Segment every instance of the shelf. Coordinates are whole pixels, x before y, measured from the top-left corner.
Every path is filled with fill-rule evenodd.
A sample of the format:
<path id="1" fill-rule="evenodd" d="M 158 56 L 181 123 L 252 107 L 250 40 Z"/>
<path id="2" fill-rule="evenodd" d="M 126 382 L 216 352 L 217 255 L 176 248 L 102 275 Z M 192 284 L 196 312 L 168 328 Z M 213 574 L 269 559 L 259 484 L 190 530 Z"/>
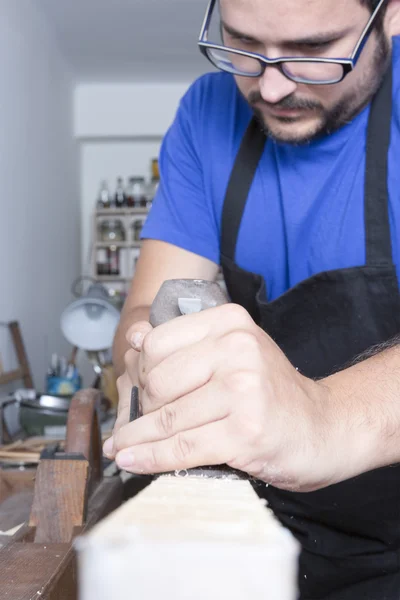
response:
<path id="1" fill-rule="evenodd" d="M 96 217 L 113 216 L 131 216 L 140 215 L 147 216 L 150 209 L 144 208 L 112 208 L 108 209 L 97 209 L 95 212 Z"/>
<path id="2" fill-rule="evenodd" d="M 141 247 L 141 243 L 139 242 L 96 242 L 96 244 L 95 244 L 97 248 L 105 248 L 109 247 L 114 246 L 118 248 L 135 248 L 139 249 Z"/>
<path id="3" fill-rule="evenodd" d="M 96 275 L 94 280 L 101 282 L 130 282 L 132 278 L 126 278 L 121 276 L 115 275 Z"/>
<path id="4" fill-rule="evenodd" d="M 97 281 L 116 285 L 117 283 L 121 284 L 125 288 L 132 280 L 136 268 L 136 264 L 140 250 L 142 246 L 142 241 L 135 241 L 134 236 L 138 234 L 139 229 L 132 227 L 135 221 L 145 222 L 150 209 L 142 208 L 133 208 L 125 207 L 119 208 L 97 210 L 93 213 L 92 230 L 93 240 L 91 246 L 91 271 L 93 278 Z M 110 251 L 109 248 L 114 248 L 119 255 L 119 266 L 121 275 L 98 275 L 97 270 L 97 264 L 102 262 L 99 255 Z M 115 235 L 120 240 L 101 240 L 102 236 L 99 227 L 102 221 L 119 219 L 124 229 L 124 235 L 125 239 L 121 241 L 122 232 L 116 230 Z M 112 260 L 113 256 L 108 258 Z"/>

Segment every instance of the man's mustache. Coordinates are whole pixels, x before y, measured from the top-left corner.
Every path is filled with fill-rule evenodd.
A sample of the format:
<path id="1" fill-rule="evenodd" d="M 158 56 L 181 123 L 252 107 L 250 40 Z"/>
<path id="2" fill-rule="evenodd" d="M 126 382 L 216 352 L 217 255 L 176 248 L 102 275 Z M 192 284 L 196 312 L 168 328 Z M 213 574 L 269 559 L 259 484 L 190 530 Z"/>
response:
<path id="1" fill-rule="evenodd" d="M 251 106 L 257 105 L 257 109 L 258 107 L 263 106 L 268 108 L 272 108 L 298 110 L 302 109 L 315 110 L 323 108 L 320 103 L 315 101 L 297 98 L 295 96 L 291 95 L 288 96 L 276 103 L 269 103 L 264 100 L 259 92 L 255 91 L 250 93 L 248 97 L 248 101 Z"/>

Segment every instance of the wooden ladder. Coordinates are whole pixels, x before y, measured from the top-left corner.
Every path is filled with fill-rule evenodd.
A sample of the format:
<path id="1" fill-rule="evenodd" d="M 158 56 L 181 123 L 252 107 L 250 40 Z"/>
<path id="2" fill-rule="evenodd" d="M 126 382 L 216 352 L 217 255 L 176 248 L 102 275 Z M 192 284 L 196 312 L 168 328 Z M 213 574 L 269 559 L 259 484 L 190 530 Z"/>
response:
<path id="1" fill-rule="evenodd" d="M 20 380 L 23 381 L 24 387 L 32 390 L 34 387 L 28 360 L 18 322 L 9 322 L 7 325 L 11 335 L 19 365 L 19 368 L 8 372 L 0 372 L 0 386 L 8 384 L 14 381 Z"/>
<path id="2" fill-rule="evenodd" d="M 6 385 L 15 381 L 22 381 L 25 388 L 30 389 L 34 389 L 34 385 L 26 352 L 20 329 L 18 322 L 14 321 L 6 324 L 9 330 L 14 346 L 19 366 L 17 369 L 7 372 L 3 372 L 0 364 L 0 386 Z M 5 425 L 4 418 L 4 409 L 10 404 L 14 403 L 15 399 L 11 398 L 0 403 L 0 444 L 12 442 L 12 440 Z"/>

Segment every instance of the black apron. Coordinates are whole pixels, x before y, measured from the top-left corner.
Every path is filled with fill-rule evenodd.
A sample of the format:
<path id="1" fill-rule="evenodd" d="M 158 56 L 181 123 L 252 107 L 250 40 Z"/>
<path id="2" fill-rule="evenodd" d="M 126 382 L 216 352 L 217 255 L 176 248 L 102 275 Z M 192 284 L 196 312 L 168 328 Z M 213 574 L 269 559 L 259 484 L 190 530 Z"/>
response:
<path id="1" fill-rule="evenodd" d="M 277 343 L 294 366 L 307 377 L 321 378 L 338 370 L 373 345 L 389 340 L 400 332 L 400 293 L 395 268 L 393 264 L 388 207 L 387 177 L 391 122 L 392 92 L 392 70 L 390 67 L 381 88 L 372 102 L 367 137 L 365 200 L 366 265 L 320 273 L 300 283 L 275 300 L 268 303 L 266 284 L 261 277 L 245 271 L 235 264 L 235 251 L 241 220 L 253 179 L 265 147 L 266 138 L 253 118 L 240 147 L 228 186 L 222 215 L 221 264 L 231 300 L 245 307 L 254 319 Z M 289 528 L 302 545 L 299 580 L 301 599 L 352 600 L 400 600 L 400 470 L 398 465 L 363 474 L 353 479 L 310 493 L 293 493 L 262 485 L 256 486 L 257 493 L 266 499 L 280 521 Z"/>

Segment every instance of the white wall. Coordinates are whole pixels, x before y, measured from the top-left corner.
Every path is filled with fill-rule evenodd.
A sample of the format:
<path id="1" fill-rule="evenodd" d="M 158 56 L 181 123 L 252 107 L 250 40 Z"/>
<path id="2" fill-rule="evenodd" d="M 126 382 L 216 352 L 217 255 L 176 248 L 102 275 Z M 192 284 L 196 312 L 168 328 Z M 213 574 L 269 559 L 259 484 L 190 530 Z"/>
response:
<path id="1" fill-rule="evenodd" d="M 77 86 L 75 94 L 75 135 L 79 138 L 133 138 L 143 136 L 162 136 L 172 120 L 180 100 L 188 88 L 189 83 L 151 84 L 146 83 L 136 84 L 82 84 Z"/>
<path id="2" fill-rule="evenodd" d="M 54 351 L 65 352 L 69 349 L 62 337 L 59 326 L 60 313 L 70 298 L 70 285 L 80 270 L 79 180 L 78 152 L 73 136 L 73 83 L 69 68 L 59 51 L 56 39 L 40 10 L 40 0 L 0 0 L 0 247 L 1 269 L 0 321 L 16 320 L 20 321 L 37 389 L 41 390 L 50 353 Z M 0 350 L 6 370 L 16 367 L 11 344 L 5 331 L 0 329 Z"/>
<path id="3" fill-rule="evenodd" d="M 80 143 L 81 185 L 82 253 L 82 268 L 84 273 L 89 274 L 88 270 L 92 233 L 92 218 L 99 186 L 101 179 L 107 179 L 113 192 L 117 176 L 127 177 L 137 175 L 149 177 L 151 159 L 158 156 L 162 138 L 173 120 L 181 98 L 189 88 L 189 83 L 151 84 L 82 84 L 77 87 L 75 93 L 75 135 Z"/>

